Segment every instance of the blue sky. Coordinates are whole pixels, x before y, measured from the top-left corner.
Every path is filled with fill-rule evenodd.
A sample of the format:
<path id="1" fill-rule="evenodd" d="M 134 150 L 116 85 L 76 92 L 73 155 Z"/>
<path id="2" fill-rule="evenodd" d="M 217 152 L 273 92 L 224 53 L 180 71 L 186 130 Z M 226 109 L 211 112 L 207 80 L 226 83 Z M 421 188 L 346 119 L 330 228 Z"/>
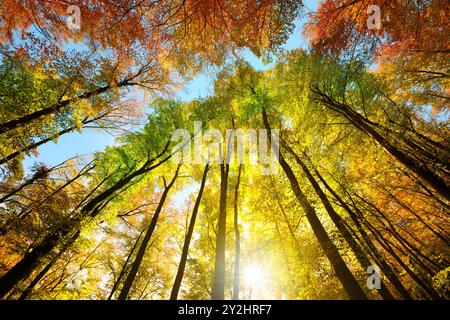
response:
<path id="1" fill-rule="evenodd" d="M 56 143 L 50 142 L 38 148 L 37 150 L 39 154 L 37 157 L 33 155 L 26 157 L 23 163 L 25 171 L 27 174 L 31 166 L 36 162 L 42 162 L 50 166 L 58 164 L 71 157 L 79 155 L 88 155 L 94 152 L 103 150 L 106 146 L 114 144 L 115 137 L 105 132 L 96 130 L 87 129 L 82 131 L 82 133 L 75 132 L 61 136 Z M 184 101 L 188 101 L 194 98 L 206 96 L 211 93 L 212 87 L 212 77 L 206 74 L 200 74 L 182 87 L 179 91 L 175 93 L 175 97 Z M 295 29 L 283 47 L 287 50 L 308 46 L 302 37 L 301 32 L 303 27 L 304 19 L 298 18 L 296 21 Z M 271 65 L 264 65 L 261 60 L 248 51 L 245 51 L 243 56 L 253 67 L 259 70 L 267 69 Z M 316 10 L 318 1 L 304 0 L 306 11 Z"/>

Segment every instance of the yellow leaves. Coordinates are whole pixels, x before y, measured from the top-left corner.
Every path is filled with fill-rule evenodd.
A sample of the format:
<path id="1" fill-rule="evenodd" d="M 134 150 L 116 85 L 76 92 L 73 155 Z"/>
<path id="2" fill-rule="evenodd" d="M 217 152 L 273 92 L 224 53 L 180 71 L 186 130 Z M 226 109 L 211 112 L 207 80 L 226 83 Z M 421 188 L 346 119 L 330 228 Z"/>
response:
<path id="1" fill-rule="evenodd" d="M 240 109 L 241 109 L 239 101 L 237 99 L 233 99 L 231 102 L 231 107 L 233 111 L 233 112 L 238 113 L 240 113 Z"/>
<path id="2" fill-rule="evenodd" d="M 166 69 L 167 70 L 171 70 L 173 65 L 173 62 L 171 58 L 166 54 L 160 53 L 159 56 L 159 60 L 162 68 Z"/>
<path id="3" fill-rule="evenodd" d="M 87 117 L 93 115 L 93 113 L 92 106 L 90 102 L 86 100 L 81 100 L 81 101 L 77 103 L 78 108 L 77 109 L 75 118 L 77 119 L 75 120 L 79 120 L 85 117 Z"/>

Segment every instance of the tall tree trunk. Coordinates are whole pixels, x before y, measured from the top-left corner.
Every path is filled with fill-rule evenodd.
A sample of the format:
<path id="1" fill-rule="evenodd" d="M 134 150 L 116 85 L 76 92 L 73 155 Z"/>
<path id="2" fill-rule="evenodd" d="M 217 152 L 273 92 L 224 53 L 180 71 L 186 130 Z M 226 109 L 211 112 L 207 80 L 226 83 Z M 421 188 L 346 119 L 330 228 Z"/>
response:
<path id="1" fill-rule="evenodd" d="M 234 194 L 234 222 L 235 244 L 235 255 L 234 268 L 233 291 L 233 300 L 239 300 L 240 284 L 240 243 L 241 241 L 239 228 L 238 209 L 238 200 L 240 183 L 242 164 L 239 165 L 237 180 L 235 187 Z"/>
<path id="2" fill-rule="evenodd" d="M 138 245 L 143 233 L 144 233 L 145 229 L 140 232 L 140 233 L 138 237 L 135 241 L 129 253 L 115 282 L 107 299 L 107 300 L 111 300 L 118 287 L 126 273 L 129 261 L 130 261 Z"/>
<path id="3" fill-rule="evenodd" d="M 377 235 L 378 242 L 397 262 L 406 272 L 419 286 L 425 292 L 433 299 L 437 299 L 437 300 L 441 299 L 439 295 L 432 286 L 425 281 L 409 267 L 395 251 L 392 247 L 388 240 L 383 237 L 383 236 L 369 221 L 365 220 L 366 225 L 368 225 L 372 232 Z"/>
<path id="4" fill-rule="evenodd" d="M 358 243 L 352 236 L 340 215 L 336 212 L 325 193 L 324 193 L 306 165 L 301 159 L 287 143 L 283 143 L 283 145 L 293 156 L 302 169 L 322 203 L 334 224 L 355 255 L 362 268 L 365 270 L 373 264 Z M 393 300 L 394 298 L 382 281 L 381 286 L 377 291 L 384 300 Z"/>
<path id="5" fill-rule="evenodd" d="M 326 181 L 319 173 L 316 169 L 315 172 L 316 175 L 326 188 L 331 194 L 339 203 L 342 208 L 344 208 L 349 215 L 351 219 L 356 226 L 358 231 L 361 235 L 365 241 L 365 243 L 369 250 L 372 254 L 374 259 L 378 262 L 382 271 L 386 276 L 390 282 L 402 297 L 404 299 L 408 300 L 412 300 L 412 297 L 403 285 L 392 269 L 386 261 L 382 255 L 372 242 L 371 238 L 364 229 L 359 220 L 358 216 L 353 211 L 345 202 L 331 187 Z"/>
<path id="6" fill-rule="evenodd" d="M 190 245 L 196 221 L 196 219 L 200 205 L 206 181 L 207 174 L 209 169 L 209 164 L 206 164 L 203 174 L 200 187 L 195 204 L 193 210 L 188 229 L 185 238 L 179 265 L 170 296 L 170 300 L 177 300 L 180 288 L 183 278 L 186 264 Z"/>
<path id="7" fill-rule="evenodd" d="M 279 162 L 285 173 L 291 185 L 293 191 L 297 199 L 304 210 L 309 223 L 321 247 L 331 264 L 350 299 L 367 300 L 368 298 L 346 265 L 338 250 L 329 237 L 326 231 L 320 221 L 314 209 L 302 191 L 295 175 L 283 156 L 280 151 L 279 156 Z M 271 130 L 265 109 L 262 109 L 262 116 L 264 124 L 268 132 L 269 137 L 271 137 Z M 271 145 L 275 152 L 278 151 L 279 146 L 278 146 L 270 139 Z"/>
<path id="8" fill-rule="evenodd" d="M 415 218 L 423 224 L 425 228 L 426 228 L 434 234 L 437 238 L 441 240 L 449 247 L 450 247 L 450 240 L 448 239 L 443 235 L 437 231 L 429 224 L 412 208 L 405 203 L 401 201 L 398 197 L 389 192 L 387 192 L 390 197 L 398 204 L 407 210 L 412 214 L 413 214 Z M 414 238 L 415 240 L 419 242 L 418 238 Z"/>
<path id="9" fill-rule="evenodd" d="M 387 232 L 393 236 L 398 242 L 410 255 L 417 263 L 420 266 L 428 273 L 433 276 L 437 273 L 432 270 L 417 257 L 418 256 L 429 262 L 431 266 L 437 270 L 441 270 L 441 267 L 424 254 L 400 234 L 392 223 L 384 213 L 376 206 L 370 202 L 361 197 L 359 197 L 361 200 L 375 210 L 373 215 L 378 222 L 385 227 Z M 383 222 L 386 221 L 387 225 Z"/>
<path id="10" fill-rule="evenodd" d="M 282 253 L 282 255 L 284 262 L 284 266 L 286 269 L 288 283 L 292 283 L 291 267 L 290 264 L 287 246 L 282 233 L 280 229 L 279 223 L 276 215 L 274 215 L 273 220 L 274 218 L 276 234 L 278 239 L 280 249 Z M 290 295 L 290 291 L 291 291 L 289 286 L 283 286 L 284 290 L 288 292 L 288 300 Z M 295 238 L 291 239 L 296 243 L 297 243 L 297 239 Z"/>
<path id="11" fill-rule="evenodd" d="M 410 170 L 416 173 L 422 180 L 427 182 L 431 186 L 442 196 L 448 201 L 450 201 L 450 186 L 445 181 L 445 180 L 428 168 L 425 164 L 418 161 L 392 144 L 381 135 L 366 122 L 363 117 L 356 112 L 352 110 L 346 105 L 338 102 L 319 90 L 315 90 L 315 93 L 319 95 L 319 101 L 323 103 L 326 106 L 342 115 L 348 120 L 358 129 L 366 133 L 401 163 Z"/>
<path id="12" fill-rule="evenodd" d="M 273 189 L 273 194 L 283 217 L 283 220 L 287 227 L 295 248 L 300 259 L 301 253 L 300 246 L 295 234 L 294 229 L 290 222 L 283 205 L 282 204 L 280 196 L 276 188 L 276 186 L 272 177 L 270 178 L 271 182 L 271 185 Z"/>
<path id="13" fill-rule="evenodd" d="M 219 212 L 217 234 L 216 245 L 214 274 L 212 291 L 211 300 L 224 300 L 225 288 L 225 258 L 226 230 L 227 214 L 226 209 L 229 165 L 224 161 L 220 164 L 221 176 L 220 201 L 219 206 Z"/>
<path id="14" fill-rule="evenodd" d="M 118 300 L 126 300 L 128 296 L 144 256 L 148 245 L 152 235 L 156 227 L 157 222 L 165 201 L 170 190 L 178 176 L 180 165 L 178 165 L 174 176 L 168 185 L 164 182 L 165 187 L 158 205 L 153 216 L 150 224 L 140 245 L 139 249 L 135 258 L 130 268 L 130 270 L 125 280 L 124 284 L 118 297 Z"/>

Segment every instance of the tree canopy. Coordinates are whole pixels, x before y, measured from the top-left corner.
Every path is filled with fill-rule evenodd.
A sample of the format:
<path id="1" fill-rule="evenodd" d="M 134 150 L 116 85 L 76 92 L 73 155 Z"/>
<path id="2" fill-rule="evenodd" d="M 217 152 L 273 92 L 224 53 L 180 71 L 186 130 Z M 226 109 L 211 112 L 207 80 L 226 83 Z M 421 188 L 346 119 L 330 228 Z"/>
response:
<path id="1" fill-rule="evenodd" d="M 0 6 L 0 170 L 0 295 L 2 299 L 173 299 L 448 299 L 450 295 L 450 163 L 448 61 L 448 5 L 443 1 L 322 1 L 317 11 L 305 17 L 299 14 L 302 2 L 289 0 L 243 1 L 70 1 L 82 11 L 80 29 L 67 29 L 67 4 L 57 1 L 4 1 Z M 92 154 L 70 158 L 54 166 L 38 161 L 29 171 L 23 168 L 24 157 L 38 156 L 37 148 L 72 133 L 90 130 L 114 135 L 115 143 Z M 176 98 L 176 90 L 195 75 L 207 72 L 215 69 L 212 93 L 185 101 Z M 303 32 L 311 46 L 289 50 L 281 48 L 294 29 L 294 19 L 307 19 Z M 378 5 L 382 15 L 380 29 L 367 29 L 368 5 Z M 260 71 L 244 58 L 243 49 L 274 63 Z"/>

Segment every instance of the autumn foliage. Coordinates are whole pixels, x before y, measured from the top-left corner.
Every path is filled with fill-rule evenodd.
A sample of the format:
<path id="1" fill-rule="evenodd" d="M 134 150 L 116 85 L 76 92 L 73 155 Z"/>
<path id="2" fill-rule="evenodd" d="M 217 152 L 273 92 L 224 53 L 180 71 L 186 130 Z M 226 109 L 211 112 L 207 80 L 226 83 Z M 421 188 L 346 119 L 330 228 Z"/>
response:
<path id="1" fill-rule="evenodd" d="M 64 299 L 141 300 L 164 299 L 329 299 L 438 300 L 450 298 L 450 170 L 448 1 L 325 0 L 305 16 L 302 1 L 289 0 L 235 1 L 208 0 L 112 1 L 103 0 L 43 1 L 4 0 L 0 5 L 0 299 Z M 189 83 L 200 90 L 207 86 L 206 77 L 212 89 L 200 97 L 183 97 L 179 90 Z M 286 51 L 284 43 L 299 41 L 300 34 L 292 33 L 303 21 L 307 45 Z M 70 28 L 70 6 L 80 9 L 80 26 Z M 88 147 L 96 151 L 56 161 L 59 156 Z M 376 8 L 380 10 L 379 28 L 369 26 Z M 96 138 L 109 141 L 106 147 L 94 145 Z M 236 159 L 234 152 L 244 150 L 245 156 Z M 255 55 L 264 65 L 254 63 Z M 82 146 L 85 137 L 94 137 Z"/>

